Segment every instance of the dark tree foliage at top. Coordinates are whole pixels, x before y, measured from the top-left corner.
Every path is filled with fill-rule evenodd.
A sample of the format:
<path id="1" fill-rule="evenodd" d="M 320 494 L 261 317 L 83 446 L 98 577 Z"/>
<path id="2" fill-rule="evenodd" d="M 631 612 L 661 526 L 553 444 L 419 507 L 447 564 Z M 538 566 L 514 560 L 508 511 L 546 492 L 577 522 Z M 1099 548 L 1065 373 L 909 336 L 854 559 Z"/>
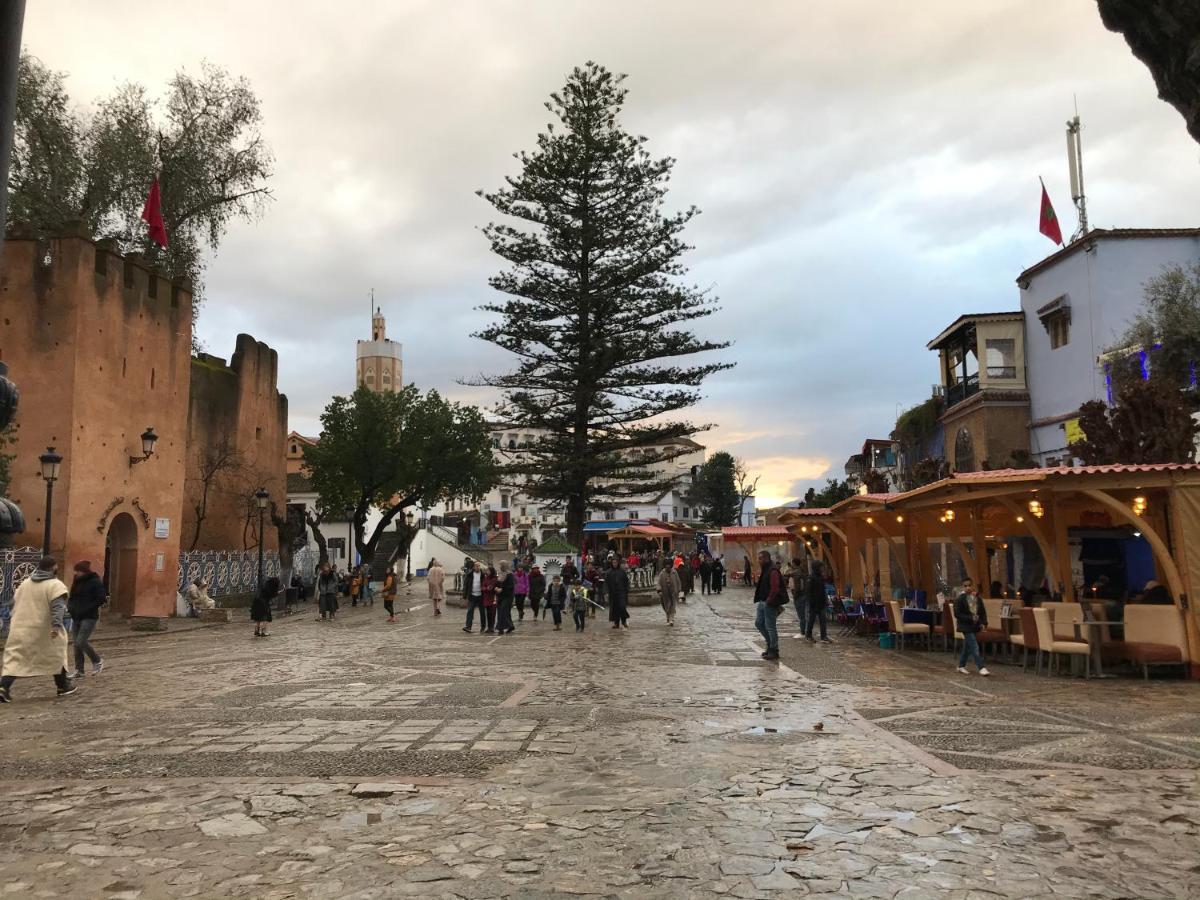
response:
<path id="1" fill-rule="evenodd" d="M 687 447 L 662 443 L 708 429 L 673 416 L 700 400 L 699 387 L 706 376 L 730 366 L 724 363 L 693 364 L 677 361 L 729 345 L 700 339 L 684 326 L 715 311 L 707 294 L 679 280 L 687 272 L 680 259 L 689 248 L 680 235 L 698 209 L 666 212 L 664 203 L 674 159 L 653 159 L 645 148 L 646 139 L 625 133 L 618 119 L 626 94 L 620 76 L 592 62 L 574 70 L 546 105 L 555 118 L 538 137 L 536 150 L 516 154 L 522 170 L 495 193 L 479 192 L 506 220 L 484 228 L 493 251 L 509 265 L 489 282 L 508 299 L 482 307 L 500 318 L 476 335 L 515 354 L 516 370 L 471 382 L 501 388 L 505 399 L 499 410 L 507 425 L 535 429 L 545 435 L 519 452 L 507 473 L 521 477 L 531 495 L 564 506 L 570 541 L 580 540 L 586 511 L 595 496 L 616 499 L 663 491 L 672 483 L 660 464 L 683 454 Z"/>

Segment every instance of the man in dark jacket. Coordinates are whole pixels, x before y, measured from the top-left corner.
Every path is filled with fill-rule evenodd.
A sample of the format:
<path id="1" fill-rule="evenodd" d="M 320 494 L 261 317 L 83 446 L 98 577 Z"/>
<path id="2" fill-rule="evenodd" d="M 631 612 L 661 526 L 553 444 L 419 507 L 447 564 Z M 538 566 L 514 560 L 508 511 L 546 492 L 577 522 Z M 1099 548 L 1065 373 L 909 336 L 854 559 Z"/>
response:
<path id="1" fill-rule="evenodd" d="M 811 564 L 809 578 L 807 584 L 806 595 L 808 606 L 808 611 L 805 636 L 808 641 L 813 642 L 813 627 L 815 622 L 819 621 L 820 627 L 820 641 L 830 643 L 827 633 L 827 599 L 823 564 L 819 561 L 814 560 Z"/>
<path id="2" fill-rule="evenodd" d="M 757 629 L 764 638 L 767 648 L 762 657 L 768 660 L 779 660 L 777 620 L 787 597 L 783 576 L 772 563 L 770 555 L 766 550 L 759 553 L 760 575 L 755 588 L 756 617 L 755 624 Z"/>
<path id="3" fill-rule="evenodd" d="M 957 671 L 962 674 L 970 674 L 967 668 L 968 656 L 972 656 L 981 675 L 986 676 L 990 674 L 986 667 L 978 646 L 977 633 L 987 628 L 987 615 L 986 608 L 971 579 L 967 578 L 963 580 L 962 589 L 954 603 L 954 617 L 957 630 L 963 634 L 964 640 Z"/>
<path id="4" fill-rule="evenodd" d="M 72 640 L 74 647 L 75 667 L 74 678 L 84 677 L 84 655 L 92 661 L 92 675 L 99 675 L 105 664 L 90 643 L 90 637 L 98 621 L 100 608 L 109 600 L 100 576 L 92 570 L 90 561 L 79 561 L 74 568 L 74 576 L 68 600 L 68 612 L 72 621 Z"/>
<path id="5" fill-rule="evenodd" d="M 615 556 L 611 560 L 611 567 L 605 572 L 603 581 L 608 599 L 609 618 L 614 629 L 622 627 L 628 628 L 628 614 L 627 607 L 630 584 L 628 574 L 621 567 L 620 559 Z"/>
<path id="6" fill-rule="evenodd" d="M 511 612 L 515 595 L 515 579 L 510 569 L 510 565 L 506 559 L 500 563 L 499 574 L 496 591 L 497 597 L 497 632 L 502 635 L 514 633 L 515 629 L 511 616 Z"/>

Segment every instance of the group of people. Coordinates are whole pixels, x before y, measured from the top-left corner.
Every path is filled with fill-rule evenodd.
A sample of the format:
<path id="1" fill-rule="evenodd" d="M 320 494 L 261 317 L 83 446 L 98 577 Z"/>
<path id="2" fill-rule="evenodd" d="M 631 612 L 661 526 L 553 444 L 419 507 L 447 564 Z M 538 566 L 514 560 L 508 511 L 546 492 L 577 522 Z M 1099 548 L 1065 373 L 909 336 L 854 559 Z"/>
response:
<path id="1" fill-rule="evenodd" d="M 815 642 L 813 634 L 815 625 L 819 625 L 819 640 L 824 643 L 831 643 L 827 631 L 827 610 L 828 598 L 823 564 L 817 560 L 811 560 L 806 567 L 801 559 L 793 559 L 791 565 L 784 571 L 766 550 L 759 553 L 759 575 L 755 584 L 756 628 L 766 641 L 766 649 L 762 655 L 764 659 L 779 660 L 778 617 L 790 601 L 797 615 L 799 630 L 793 637 Z"/>
<path id="2" fill-rule="evenodd" d="M 371 583 L 369 567 L 364 565 L 351 570 L 350 578 L 343 580 L 334 567 L 327 562 L 319 566 L 315 586 L 315 590 L 318 600 L 318 612 L 317 621 L 333 621 L 340 606 L 339 595 L 344 591 L 351 601 L 351 607 L 361 604 L 374 606 L 374 592 Z M 427 586 L 435 617 L 442 615 L 441 606 L 444 599 L 444 568 L 436 558 L 432 558 L 426 568 Z M 393 566 L 389 566 L 385 574 L 381 590 L 388 623 L 395 623 L 395 605 L 401 578 Z"/>
<path id="3" fill-rule="evenodd" d="M 53 676 L 59 698 L 76 692 L 78 680 L 84 677 L 85 656 L 92 664 L 92 676 L 100 675 L 104 668 L 104 661 L 91 644 L 91 636 L 99 618 L 101 608 L 109 601 L 103 579 L 92 569 L 89 560 L 75 563 L 71 587 L 58 578 L 59 565 L 55 558 L 47 556 L 41 559 L 33 573 L 20 584 L 14 594 L 9 632 L 0 664 L 0 703 L 12 702 L 12 688 L 19 677 Z M 69 648 L 74 650 L 74 667 L 70 669 Z"/>

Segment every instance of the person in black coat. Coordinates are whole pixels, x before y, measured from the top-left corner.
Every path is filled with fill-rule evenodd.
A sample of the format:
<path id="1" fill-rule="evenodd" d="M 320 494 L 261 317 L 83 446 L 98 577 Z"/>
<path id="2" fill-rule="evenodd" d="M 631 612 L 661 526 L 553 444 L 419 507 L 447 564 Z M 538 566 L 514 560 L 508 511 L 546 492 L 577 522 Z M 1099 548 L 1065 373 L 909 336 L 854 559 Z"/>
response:
<path id="1" fill-rule="evenodd" d="M 496 589 L 497 597 L 497 631 L 502 635 L 514 633 L 515 629 L 512 619 L 511 614 L 515 593 L 515 579 L 510 569 L 510 563 L 503 560 L 500 564 L 499 578 Z"/>
<path id="2" fill-rule="evenodd" d="M 102 579 L 91 568 L 90 561 L 79 561 L 74 568 L 74 576 L 68 600 L 68 613 L 72 621 L 71 636 L 74 647 L 75 665 L 74 678 L 82 678 L 84 674 L 84 656 L 91 660 L 93 675 L 98 675 L 103 667 L 103 661 L 90 643 L 90 637 L 98 621 L 100 607 L 109 601 Z"/>
<path id="3" fill-rule="evenodd" d="M 813 627 L 815 622 L 819 621 L 820 627 L 820 641 L 829 642 L 827 634 L 827 598 L 825 586 L 824 567 L 820 561 L 814 560 L 810 567 L 810 573 L 805 591 L 808 604 L 808 611 L 805 634 L 808 641 L 813 642 Z"/>
<path id="4" fill-rule="evenodd" d="M 608 600 L 609 618 L 614 629 L 622 627 L 628 628 L 628 599 L 630 588 L 630 583 L 628 573 L 622 569 L 618 558 L 612 557 L 611 566 L 604 574 L 604 582 Z"/>
<path id="5" fill-rule="evenodd" d="M 255 623 L 255 636 L 269 636 L 266 623 L 272 622 L 272 603 L 280 592 L 280 580 L 273 576 L 266 579 L 251 604 L 250 617 Z"/>

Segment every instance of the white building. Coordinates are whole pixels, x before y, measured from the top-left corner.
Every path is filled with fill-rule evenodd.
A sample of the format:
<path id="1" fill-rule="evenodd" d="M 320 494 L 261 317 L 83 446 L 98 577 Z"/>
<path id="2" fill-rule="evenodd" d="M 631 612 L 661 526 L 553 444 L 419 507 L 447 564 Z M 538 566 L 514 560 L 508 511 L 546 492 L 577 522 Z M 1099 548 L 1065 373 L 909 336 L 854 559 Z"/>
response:
<path id="1" fill-rule="evenodd" d="M 594 509 L 589 511 L 588 521 L 616 521 L 628 519 L 655 519 L 692 525 L 699 523 L 700 511 L 688 501 L 687 496 L 696 473 L 705 460 L 705 447 L 688 438 L 678 438 L 652 449 L 668 448 L 684 451 L 674 459 L 657 463 L 651 467 L 659 478 L 672 478 L 673 486 L 670 490 L 627 498 L 597 499 Z M 478 531 L 506 530 L 513 536 L 523 533 L 539 543 L 551 534 L 556 534 L 566 525 L 563 508 L 529 496 L 517 483 L 500 484 L 478 503 L 468 500 L 452 500 L 428 511 L 430 515 L 471 521 L 474 540 L 479 541 Z M 531 446 L 539 437 L 533 430 L 498 429 L 492 436 L 493 451 L 499 464 L 513 463 L 523 448 Z M 753 500 L 748 500 L 747 507 L 753 517 Z"/>
<path id="2" fill-rule="evenodd" d="M 1030 452 L 1041 465 L 1069 463 L 1067 428 L 1072 427 L 1083 402 L 1109 399 L 1101 354 L 1114 343 L 1143 305 L 1143 285 L 1169 267 L 1191 265 L 1200 260 L 1200 229 L 1096 229 L 1021 273 L 1017 280 L 1024 319 L 1027 378 L 1031 409 Z"/>

